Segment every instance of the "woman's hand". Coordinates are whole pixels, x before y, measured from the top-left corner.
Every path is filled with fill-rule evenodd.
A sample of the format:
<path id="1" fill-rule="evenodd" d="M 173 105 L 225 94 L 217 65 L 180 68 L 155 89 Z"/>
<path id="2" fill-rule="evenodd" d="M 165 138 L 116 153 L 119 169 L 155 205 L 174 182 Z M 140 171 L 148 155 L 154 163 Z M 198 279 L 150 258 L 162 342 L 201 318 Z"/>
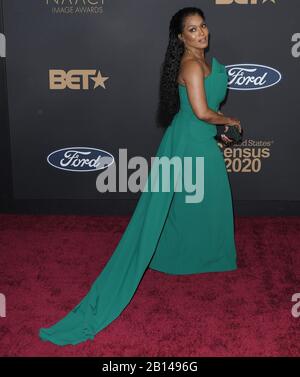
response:
<path id="1" fill-rule="evenodd" d="M 233 126 L 238 128 L 239 133 L 242 133 L 241 123 L 239 119 L 232 117 L 228 117 L 229 121 L 225 126 L 225 133 L 228 129 L 228 127 Z"/>
<path id="2" fill-rule="evenodd" d="M 229 138 L 228 138 L 224 133 L 220 135 L 221 138 L 224 143 L 225 144 L 227 145 L 233 142 L 233 140 Z M 225 126 L 224 132 L 228 132 L 227 131 L 229 127 L 230 126 L 226 125 Z M 220 111 L 216 112 L 221 115 L 225 115 Z"/>

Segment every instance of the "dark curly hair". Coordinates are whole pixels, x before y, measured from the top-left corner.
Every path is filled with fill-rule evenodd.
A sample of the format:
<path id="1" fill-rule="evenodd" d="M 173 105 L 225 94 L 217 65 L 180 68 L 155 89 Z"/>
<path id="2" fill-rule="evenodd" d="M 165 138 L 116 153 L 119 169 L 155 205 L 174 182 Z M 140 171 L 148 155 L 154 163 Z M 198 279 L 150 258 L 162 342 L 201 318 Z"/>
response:
<path id="1" fill-rule="evenodd" d="M 169 126 L 174 116 L 179 110 L 179 97 L 177 79 L 179 71 L 181 59 L 184 52 L 184 43 L 178 38 L 178 34 L 182 33 L 184 20 L 188 16 L 197 14 L 205 20 L 204 12 L 200 9 L 196 7 L 185 7 L 176 12 L 171 19 L 169 26 L 169 41 L 164 60 L 161 66 L 160 71 L 159 103 L 157 114 L 157 121 L 158 127 L 162 127 L 165 128 Z"/>

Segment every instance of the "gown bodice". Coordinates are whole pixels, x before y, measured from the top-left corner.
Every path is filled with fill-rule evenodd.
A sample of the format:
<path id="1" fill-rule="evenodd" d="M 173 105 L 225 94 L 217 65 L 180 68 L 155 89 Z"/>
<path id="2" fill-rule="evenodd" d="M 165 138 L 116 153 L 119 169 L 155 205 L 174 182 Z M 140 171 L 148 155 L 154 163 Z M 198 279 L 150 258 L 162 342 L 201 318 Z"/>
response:
<path id="1" fill-rule="evenodd" d="M 214 111 L 218 111 L 220 105 L 226 96 L 228 80 L 228 75 L 225 66 L 218 61 L 215 57 L 212 57 L 211 70 L 210 74 L 204 78 L 204 83 L 206 96 L 208 107 Z M 183 121 L 178 123 L 182 125 L 186 124 L 190 129 L 193 135 L 198 139 L 214 137 L 217 133 L 217 129 L 215 125 L 204 121 L 198 118 L 195 114 L 191 106 L 188 96 L 187 90 L 185 86 L 181 84 L 178 84 L 178 88 L 180 101 L 180 105 L 179 112 L 175 115 Z"/>

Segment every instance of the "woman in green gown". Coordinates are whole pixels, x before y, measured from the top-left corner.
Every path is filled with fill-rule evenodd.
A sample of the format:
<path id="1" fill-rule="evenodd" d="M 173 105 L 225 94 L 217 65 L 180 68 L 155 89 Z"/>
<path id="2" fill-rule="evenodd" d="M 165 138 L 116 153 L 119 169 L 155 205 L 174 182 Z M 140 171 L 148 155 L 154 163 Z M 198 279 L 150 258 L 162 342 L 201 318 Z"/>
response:
<path id="1" fill-rule="evenodd" d="M 91 339 L 120 315 L 132 298 L 147 268 L 171 274 L 194 274 L 199 273 L 228 271 L 237 269 L 231 192 L 223 155 L 215 138 L 217 131 L 216 125 L 236 126 L 241 131 L 239 119 L 224 116 L 218 109 L 227 92 L 228 75 L 224 66 L 213 56 L 210 66 L 205 62 L 204 51 L 208 44 L 209 33 L 203 13 L 199 8 L 186 7 L 180 10 L 172 17 L 169 29 L 169 41 L 162 72 L 161 83 L 159 117 L 161 124 L 167 127 L 159 146 L 145 186 L 149 188 L 153 178 L 159 178 L 158 160 L 162 157 L 179 157 L 204 158 L 202 181 L 204 195 L 201 201 L 188 203 L 186 190 L 176 191 L 175 183 L 170 185 L 170 190 L 153 192 L 149 189 L 142 192 L 132 216 L 121 239 L 112 255 L 84 298 L 62 319 L 50 327 L 39 329 L 39 336 L 42 340 L 51 342 L 60 346 L 79 343 Z M 172 177 L 176 183 L 183 179 L 184 174 L 173 173 Z M 194 166 L 191 171 L 193 180 L 197 173 Z M 224 143 L 231 142 L 223 134 Z"/>

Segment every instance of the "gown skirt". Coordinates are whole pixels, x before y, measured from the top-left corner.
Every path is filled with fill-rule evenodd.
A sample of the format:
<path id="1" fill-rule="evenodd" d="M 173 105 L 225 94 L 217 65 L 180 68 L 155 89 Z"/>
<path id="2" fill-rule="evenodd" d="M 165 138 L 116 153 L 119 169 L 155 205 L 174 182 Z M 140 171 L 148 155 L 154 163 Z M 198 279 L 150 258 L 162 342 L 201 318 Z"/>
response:
<path id="1" fill-rule="evenodd" d="M 210 272 L 231 271 L 237 269 L 232 201 L 230 185 L 223 155 L 214 136 L 218 133 L 216 126 L 199 119 L 195 116 L 190 104 L 185 86 L 179 84 L 180 109 L 164 133 L 152 164 L 144 187 L 132 216 L 114 252 L 84 298 L 68 313 L 60 320 L 50 327 L 39 329 L 40 340 L 48 341 L 61 346 L 70 344 L 74 345 L 94 338 L 96 334 L 115 320 L 130 302 L 147 268 L 170 274 L 192 274 Z M 220 103 L 224 100 L 227 91 L 228 77 L 225 66 L 213 56 L 211 66 L 211 72 L 204 80 L 205 89 L 208 106 L 214 111 L 218 111 Z M 174 156 L 182 160 L 182 170 L 172 170 L 170 176 L 170 191 L 163 191 L 160 185 L 158 191 L 151 191 L 151 183 L 162 182 L 162 171 L 159 167 L 159 159 L 165 156 L 171 160 Z M 183 163 L 184 157 L 190 157 L 192 161 L 190 173 L 196 187 L 194 193 L 186 190 L 183 182 L 184 172 L 189 170 Z M 201 164 L 197 165 L 195 157 L 202 157 Z M 181 181 L 183 190 L 175 190 Z M 187 202 L 188 198 L 193 198 L 194 202 Z"/>

